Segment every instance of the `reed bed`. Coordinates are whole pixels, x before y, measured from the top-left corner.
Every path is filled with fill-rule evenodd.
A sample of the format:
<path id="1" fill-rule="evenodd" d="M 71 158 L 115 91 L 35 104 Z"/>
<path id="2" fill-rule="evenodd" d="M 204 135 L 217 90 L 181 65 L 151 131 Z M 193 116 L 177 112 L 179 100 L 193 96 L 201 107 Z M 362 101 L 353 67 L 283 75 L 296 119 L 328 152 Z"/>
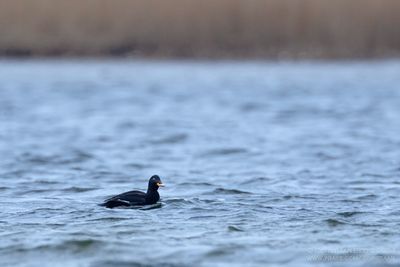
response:
<path id="1" fill-rule="evenodd" d="M 152 0 L 0 0 L 0 56 L 137 56 L 164 57 L 251 58 L 361 58 L 398 56 L 400 52 L 400 0 L 395 0 Z"/>

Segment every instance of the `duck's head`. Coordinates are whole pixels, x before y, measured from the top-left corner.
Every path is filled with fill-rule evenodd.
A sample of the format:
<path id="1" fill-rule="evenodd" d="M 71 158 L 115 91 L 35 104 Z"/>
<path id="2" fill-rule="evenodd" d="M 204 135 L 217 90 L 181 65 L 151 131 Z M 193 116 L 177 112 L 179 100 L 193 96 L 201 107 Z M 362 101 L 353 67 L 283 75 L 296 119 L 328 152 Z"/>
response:
<path id="1" fill-rule="evenodd" d="M 148 188 L 152 190 L 158 190 L 159 187 L 163 187 L 164 185 L 161 180 L 159 176 L 157 175 L 153 175 L 149 180 Z"/>

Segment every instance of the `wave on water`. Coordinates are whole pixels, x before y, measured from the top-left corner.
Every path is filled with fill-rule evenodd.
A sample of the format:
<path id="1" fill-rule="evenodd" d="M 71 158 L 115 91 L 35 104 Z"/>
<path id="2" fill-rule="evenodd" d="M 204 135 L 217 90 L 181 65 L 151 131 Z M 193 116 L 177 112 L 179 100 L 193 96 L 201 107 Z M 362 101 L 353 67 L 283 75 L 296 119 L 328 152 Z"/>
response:
<path id="1" fill-rule="evenodd" d="M 358 215 L 365 214 L 365 212 L 357 211 L 346 211 L 344 212 L 338 212 L 337 214 L 341 216 L 346 218 L 351 217 L 357 216 Z"/>
<path id="2" fill-rule="evenodd" d="M 105 260 L 103 261 L 96 261 L 89 266 L 92 267 L 157 267 L 161 266 L 170 267 L 187 267 L 192 266 L 191 264 L 187 264 L 173 263 L 162 261 L 153 262 L 149 260 L 148 262 L 137 261 L 133 260 L 125 260 L 127 261 L 119 260 Z"/>
<path id="3" fill-rule="evenodd" d="M 347 222 L 340 220 L 332 218 L 330 218 L 323 221 L 326 223 L 327 223 L 327 225 L 331 227 L 335 227 L 348 224 Z"/>
<path id="4" fill-rule="evenodd" d="M 47 155 L 41 154 L 35 154 L 28 152 L 24 153 L 19 157 L 19 161 L 25 163 L 29 163 L 33 165 L 60 165 L 65 164 L 82 163 L 95 157 L 92 154 L 78 150 L 74 150 L 76 151 L 60 153 Z"/>
<path id="5" fill-rule="evenodd" d="M 94 188 L 84 187 L 72 186 L 74 187 L 71 187 L 67 188 L 61 190 L 68 193 L 84 193 L 89 191 L 98 190 L 98 188 Z"/>
<path id="6" fill-rule="evenodd" d="M 266 177 L 254 177 L 256 178 L 251 178 L 244 181 L 239 184 L 244 185 L 248 185 L 255 184 L 260 185 L 258 184 L 268 183 L 274 181 L 274 179 Z"/>
<path id="7" fill-rule="evenodd" d="M 175 144 L 182 143 L 188 139 L 188 135 L 186 134 L 176 134 L 160 139 L 156 139 L 149 142 L 152 144 L 160 145 Z"/>
<path id="8" fill-rule="evenodd" d="M 216 156 L 223 156 L 239 154 L 247 153 L 249 151 L 245 148 L 220 148 L 218 149 L 212 149 L 207 151 L 200 154 L 201 157 Z"/>
<path id="9" fill-rule="evenodd" d="M 55 243 L 46 242 L 46 244 L 42 244 L 34 245 L 35 244 L 20 246 L 16 246 L 14 247 L 10 246 L 4 249 L 7 250 L 16 250 L 20 252 L 30 253 L 40 251 L 47 252 L 51 251 L 56 252 L 68 251 L 78 253 L 76 252 L 82 253 L 86 251 L 98 248 L 104 245 L 104 241 L 98 239 L 86 238 L 83 239 L 75 239 L 65 240 Z"/>
<path id="10" fill-rule="evenodd" d="M 207 194 L 216 194 L 233 195 L 244 195 L 242 194 L 248 195 L 253 194 L 250 192 L 237 189 L 228 189 L 220 187 Z"/>

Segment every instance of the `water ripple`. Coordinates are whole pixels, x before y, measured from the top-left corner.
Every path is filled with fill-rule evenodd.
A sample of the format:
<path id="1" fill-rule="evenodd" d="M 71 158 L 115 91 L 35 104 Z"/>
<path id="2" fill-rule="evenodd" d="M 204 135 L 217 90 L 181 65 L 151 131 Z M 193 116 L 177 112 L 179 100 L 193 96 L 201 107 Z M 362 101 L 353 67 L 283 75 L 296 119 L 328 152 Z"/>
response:
<path id="1" fill-rule="evenodd" d="M 89 266 L 273 266 L 336 266 L 373 265 L 366 256 L 384 255 L 387 265 L 395 266 L 398 242 L 400 155 L 399 61 L 367 62 L 195 62 L 185 61 L 167 62 L 126 60 L 60 60 L 7 61 L 3 59 L 0 63 L 0 177 L 1 181 L 0 266 L 32 267 Z M 153 206 L 118 209 L 108 209 L 98 206 L 107 196 L 138 189 L 145 190 L 150 175 L 159 174 L 167 187 L 160 189 L 161 203 Z M 347 254 L 342 249 L 371 252 Z M 307 252 L 322 249 L 311 256 Z M 342 261 L 326 261 L 337 257 Z M 376 266 L 385 266 L 381 260 Z"/>

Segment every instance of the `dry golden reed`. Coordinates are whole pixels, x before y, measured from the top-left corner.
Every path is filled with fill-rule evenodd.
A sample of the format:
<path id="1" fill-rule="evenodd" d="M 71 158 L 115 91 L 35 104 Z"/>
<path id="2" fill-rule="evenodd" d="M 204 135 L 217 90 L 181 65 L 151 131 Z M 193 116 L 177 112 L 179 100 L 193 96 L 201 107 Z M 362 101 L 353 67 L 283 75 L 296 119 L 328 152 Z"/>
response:
<path id="1" fill-rule="evenodd" d="M 397 56 L 400 51 L 400 0 L 0 0 L 0 55 L 128 55 L 174 57 L 250 57 L 276 58 L 319 57 L 325 58 Z"/>

